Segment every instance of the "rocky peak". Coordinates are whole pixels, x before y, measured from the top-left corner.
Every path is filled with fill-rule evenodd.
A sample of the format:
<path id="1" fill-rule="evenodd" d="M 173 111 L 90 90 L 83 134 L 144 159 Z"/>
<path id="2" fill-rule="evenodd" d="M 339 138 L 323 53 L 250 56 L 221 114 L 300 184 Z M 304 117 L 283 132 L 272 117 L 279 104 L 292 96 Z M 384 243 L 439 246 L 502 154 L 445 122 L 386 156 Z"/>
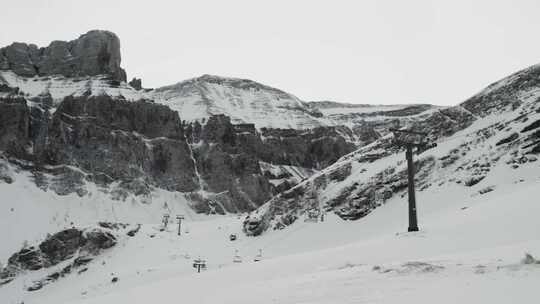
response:
<path id="1" fill-rule="evenodd" d="M 139 78 L 133 78 L 129 83 L 130 86 L 134 88 L 134 89 L 138 91 L 142 89 L 142 80 Z"/>
<path id="2" fill-rule="evenodd" d="M 18 75 L 27 77 L 55 75 L 62 75 L 67 77 L 92 76 L 104 74 L 110 75 L 113 80 L 126 81 L 126 72 L 120 67 L 121 59 L 119 38 L 112 32 L 100 30 L 93 30 L 72 41 L 53 41 L 46 47 L 39 48 L 35 45 L 17 42 L 0 49 L 0 70 L 11 70 Z"/>

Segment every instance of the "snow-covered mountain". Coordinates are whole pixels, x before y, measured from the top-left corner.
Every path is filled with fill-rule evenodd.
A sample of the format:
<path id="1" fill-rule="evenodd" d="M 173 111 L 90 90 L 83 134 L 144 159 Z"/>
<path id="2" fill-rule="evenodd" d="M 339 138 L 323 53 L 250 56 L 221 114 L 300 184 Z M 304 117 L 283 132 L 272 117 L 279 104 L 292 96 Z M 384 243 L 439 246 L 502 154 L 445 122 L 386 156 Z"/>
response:
<path id="1" fill-rule="evenodd" d="M 325 121 L 319 119 L 321 114 L 293 95 L 277 89 L 246 79 L 230 78 L 208 75 L 191 79 L 169 86 L 162 87 L 149 92 L 146 97 L 160 103 L 167 105 L 172 109 L 178 111 L 183 119 L 190 121 L 203 121 L 212 115 L 223 114 L 230 117 L 233 123 L 253 123 L 256 127 L 306 129 L 328 125 Z"/>
<path id="2" fill-rule="evenodd" d="M 55 42 L 44 48 L 19 43 L 0 49 L 0 119 L 0 151 L 7 166 L 29 172 L 29 177 L 40 189 L 62 195 L 76 193 L 80 196 L 91 196 L 95 189 L 108 194 L 114 200 L 127 201 L 131 195 L 139 204 L 147 201 L 153 192 L 175 191 L 188 198 L 194 211 L 206 213 L 240 212 L 254 209 L 276 193 L 292 185 L 313 172 L 328 165 L 355 148 L 356 136 L 344 127 L 329 126 L 317 120 L 318 113 L 293 95 L 247 80 L 205 76 L 155 90 L 141 89 L 135 80 L 126 84 L 120 64 L 119 39 L 108 31 L 92 31 L 69 43 Z M 45 68 L 54 63 L 58 65 L 56 69 Z"/>
<path id="3" fill-rule="evenodd" d="M 188 303 L 304 303 L 393 302 L 415 299 L 418 303 L 454 302 L 458 294 L 463 302 L 502 303 L 533 299 L 537 284 L 540 247 L 537 195 L 540 188 L 540 65 L 532 66 L 495 83 L 459 105 L 444 108 L 421 104 L 381 106 L 357 105 L 332 102 L 305 102 L 288 93 L 248 80 L 206 75 L 154 90 L 140 88 L 137 80 L 128 84 L 120 67 L 119 42 L 111 32 L 93 31 L 76 41 L 54 43 L 44 49 L 18 43 L 0 50 L 0 232 L 0 289 L 0 299 L 9 303 L 148 303 L 159 295 L 164 302 L 177 302 L 179 293 Z M 426 132 L 430 145 L 415 155 L 416 179 L 420 233 L 406 234 L 406 163 L 403 149 L 395 145 L 390 128 L 403 128 Z M 205 258 L 208 271 L 198 275 L 192 263 Z M 175 217 L 183 213 L 182 236 L 177 236 Z M 324 222 L 309 216 L 314 211 L 324 213 Z M 164 213 L 171 216 L 166 227 L 162 221 Z"/>
<path id="4" fill-rule="evenodd" d="M 120 64 L 119 40 L 114 34 L 104 31 L 92 31 L 65 45 L 55 42 L 36 53 L 35 46 L 18 44 L 2 48 L 2 64 L 0 68 L 0 101 L 1 113 L 0 148 L 7 166 L 29 171 L 29 177 L 40 189 L 62 195 L 76 193 L 80 196 L 93 195 L 95 189 L 109 194 L 112 199 L 125 201 L 131 198 L 139 203 L 149 201 L 154 192 L 175 191 L 187 198 L 195 211 L 206 213 L 242 212 L 255 209 L 275 194 L 289 188 L 358 147 L 368 144 L 388 132 L 389 128 L 430 110 L 431 106 L 391 107 L 358 107 L 358 120 L 348 119 L 351 112 L 323 116 L 316 103 L 306 103 L 289 93 L 249 80 L 206 75 L 154 90 L 142 89 L 138 80 L 126 84 Z M 95 55 L 108 62 L 98 61 L 92 69 L 85 60 L 93 62 Z M 77 56 L 68 53 L 74 51 L 68 45 L 77 45 Z M 58 63 L 58 69 L 41 68 Z"/>

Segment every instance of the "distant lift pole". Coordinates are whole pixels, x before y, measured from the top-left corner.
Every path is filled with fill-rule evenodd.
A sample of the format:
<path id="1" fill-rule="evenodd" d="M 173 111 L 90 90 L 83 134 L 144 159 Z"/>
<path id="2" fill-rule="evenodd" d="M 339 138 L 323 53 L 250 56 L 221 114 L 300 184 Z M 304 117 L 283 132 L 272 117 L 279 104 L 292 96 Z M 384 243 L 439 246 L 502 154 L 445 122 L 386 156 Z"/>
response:
<path id="1" fill-rule="evenodd" d="M 409 223 L 408 231 L 413 232 L 419 230 L 418 226 L 416 205 L 414 181 L 414 175 L 413 148 L 421 149 L 427 145 L 424 140 L 427 134 L 425 133 L 407 130 L 389 129 L 393 132 L 395 140 L 395 144 L 406 147 L 406 154 L 408 177 L 408 181 Z"/>
<path id="2" fill-rule="evenodd" d="M 163 223 L 163 229 L 166 229 L 168 225 L 170 215 L 168 214 L 164 214 L 163 217 L 162 221 Z"/>
<path id="3" fill-rule="evenodd" d="M 184 216 L 182 215 L 177 215 L 176 218 L 178 221 L 178 234 L 180 237 L 181 233 L 181 223 L 184 218 Z"/>

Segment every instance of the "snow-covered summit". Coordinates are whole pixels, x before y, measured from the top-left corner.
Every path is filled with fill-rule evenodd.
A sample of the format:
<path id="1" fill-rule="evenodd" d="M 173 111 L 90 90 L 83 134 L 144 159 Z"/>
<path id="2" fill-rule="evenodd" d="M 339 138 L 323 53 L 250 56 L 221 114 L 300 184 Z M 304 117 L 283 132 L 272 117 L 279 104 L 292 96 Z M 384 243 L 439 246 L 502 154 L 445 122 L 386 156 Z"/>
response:
<path id="1" fill-rule="evenodd" d="M 224 114 L 231 117 L 233 123 L 254 123 L 257 127 L 305 129 L 326 125 L 329 123 L 319 119 L 320 113 L 312 108 L 295 96 L 278 89 L 264 85 L 248 79 L 233 78 L 210 75 L 202 75 L 202 76 L 186 80 L 173 85 L 162 87 L 148 93 L 146 97 L 167 105 L 178 112 L 183 120 L 192 121 L 202 121 L 215 114 Z"/>

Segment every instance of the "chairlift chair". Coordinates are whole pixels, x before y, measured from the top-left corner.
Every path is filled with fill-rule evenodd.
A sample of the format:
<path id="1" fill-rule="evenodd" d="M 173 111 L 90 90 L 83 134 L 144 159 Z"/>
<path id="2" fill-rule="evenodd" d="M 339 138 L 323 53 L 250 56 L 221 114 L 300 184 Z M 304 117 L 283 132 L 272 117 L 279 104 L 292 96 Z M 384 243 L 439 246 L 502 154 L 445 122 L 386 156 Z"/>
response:
<path id="1" fill-rule="evenodd" d="M 199 264 L 201 264 L 203 261 L 200 259 L 195 259 L 193 262 L 193 268 L 197 268 Z"/>
<path id="2" fill-rule="evenodd" d="M 261 261 L 262 259 L 262 251 L 263 250 L 259 249 L 259 253 L 255 256 L 254 261 L 255 262 Z"/>
<path id="3" fill-rule="evenodd" d="M 236 249 L 235 254 L 233 258 L 233 262 L 236 263 L 242 263 L 242 258 L 238 253 L 238 249 L 237 251 Z"/>

